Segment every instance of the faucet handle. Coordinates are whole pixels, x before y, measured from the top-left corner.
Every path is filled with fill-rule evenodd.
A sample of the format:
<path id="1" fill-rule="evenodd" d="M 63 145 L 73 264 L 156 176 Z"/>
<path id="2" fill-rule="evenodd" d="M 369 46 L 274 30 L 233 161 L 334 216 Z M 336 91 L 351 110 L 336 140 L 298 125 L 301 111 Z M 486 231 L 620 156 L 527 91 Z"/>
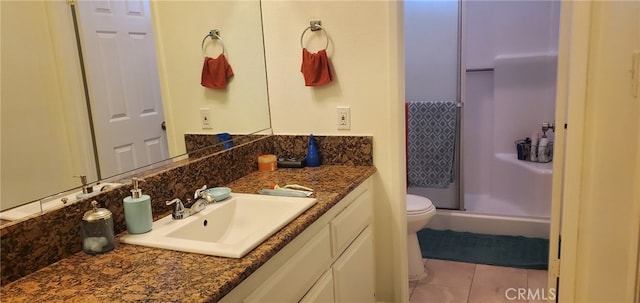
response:
<path id="1" fill-rule="evenodd" d="M 194 194 L 194 200 L 196 200 L 200 198 L 202 198 L 202 192 L 206 190 L 207 189 L 207 185 L 203 185 L 201 188 L 196 190 Z"/>
<path id="2" fill-rule="evenodd" d="M 170 205 L 175 204 L 174 210 L 171 216 L 175 219 L 180 219 L 184 218 L 185 211 L 185 207 L 180 199 L 177 198 L 170 201 L 166 201 L 166 205 Z"/>

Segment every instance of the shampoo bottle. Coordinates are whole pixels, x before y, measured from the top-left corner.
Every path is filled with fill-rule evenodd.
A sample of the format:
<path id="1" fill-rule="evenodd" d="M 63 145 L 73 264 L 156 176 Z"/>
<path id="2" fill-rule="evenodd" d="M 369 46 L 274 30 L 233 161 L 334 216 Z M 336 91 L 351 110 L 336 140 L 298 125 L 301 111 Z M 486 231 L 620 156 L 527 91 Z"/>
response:
<path id="1" fill-rule="evenodd" d="M 125 219 L 127 230 L 130 234 L 138 234 L 145 233 L 151 230 L 153 221 L 150 200 L 151 200 L 149 195 L 143 195 L 141 190 L 139 187 L 139 182 L 144 180 L 136 178 L 132 178 L 133 189 L 131 191 L 132 195 L 123 199 L 124 205 Z"/>
<path id="2" fill-rule="evenodd" d="M 544 133 L 539 142 L 538 149 L 538 161 L 541 162 L 550 162 L 550 160 L 548 156 L 548 149 L 547 151 L 548 145 L 548 139 L 546 135 Z"/>
<path id="3" fill-rule="evenodd" d="M 535 162 L 539 161 L 538 160 L 538 150 L 539 138 L 539 134 L 538 132 L 534 132 L 532 136 L 531 148 L 530 161 Z"/>
<path id="4" fill-rule="evenodd" d="M 307 166 L 312 167 L 320 166 L 320 158 L 317 146 L 314 139 L 313 134 L 310 134 L 308 146 L 307 154 L 306 158 Z"/>

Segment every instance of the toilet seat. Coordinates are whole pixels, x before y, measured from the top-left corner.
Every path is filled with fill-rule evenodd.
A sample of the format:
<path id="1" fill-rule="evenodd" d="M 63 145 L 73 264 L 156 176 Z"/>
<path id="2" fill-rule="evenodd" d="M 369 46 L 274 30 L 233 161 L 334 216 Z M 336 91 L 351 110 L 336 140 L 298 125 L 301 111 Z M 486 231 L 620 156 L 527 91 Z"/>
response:
<path id="1" fill-rule="evenodd" d="M 406 215 L 416 215 L 431 212 L 436 210 L 430 199 L 425 197 L 411 194 L 406 194 Z"/>

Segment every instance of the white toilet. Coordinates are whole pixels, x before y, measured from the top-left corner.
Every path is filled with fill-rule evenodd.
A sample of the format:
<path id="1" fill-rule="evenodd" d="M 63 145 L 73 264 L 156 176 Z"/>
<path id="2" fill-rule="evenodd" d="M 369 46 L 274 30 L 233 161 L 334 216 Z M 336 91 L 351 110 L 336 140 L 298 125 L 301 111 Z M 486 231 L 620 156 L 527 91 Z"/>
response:
<path id="1" fill-rule="evenodd" d="M 407 194 L 406 199 L 406 206 L 408 241 L 408 265 L 409 281 L 418 280 L 425 277 L 424 266 L 417 236 L 417 232 L 425 227 L 427 224 L 436 213 L 436 208 L 428 198 L 421 196 L 411 194 Z"/>

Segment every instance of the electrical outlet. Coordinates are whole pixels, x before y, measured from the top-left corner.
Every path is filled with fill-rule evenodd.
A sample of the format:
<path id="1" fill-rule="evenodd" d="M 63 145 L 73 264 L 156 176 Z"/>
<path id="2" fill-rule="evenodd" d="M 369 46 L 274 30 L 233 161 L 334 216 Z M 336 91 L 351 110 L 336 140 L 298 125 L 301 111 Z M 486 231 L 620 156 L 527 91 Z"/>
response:
<path id="1" fill-rule="evenodd" d="M 346 106 L 340 106 L 338 107 L 337 108 L 337 129 L 340 130 L 350 130 L 350 107 Z"/>
<path id="2" fill-rule="evenodd" d="M 202 129 L 212 129 L 211 112 L 212 111 L 208 108 L 203 108 L 201 109 L 200 110 L 200 117 L 201 125 Z"/>

